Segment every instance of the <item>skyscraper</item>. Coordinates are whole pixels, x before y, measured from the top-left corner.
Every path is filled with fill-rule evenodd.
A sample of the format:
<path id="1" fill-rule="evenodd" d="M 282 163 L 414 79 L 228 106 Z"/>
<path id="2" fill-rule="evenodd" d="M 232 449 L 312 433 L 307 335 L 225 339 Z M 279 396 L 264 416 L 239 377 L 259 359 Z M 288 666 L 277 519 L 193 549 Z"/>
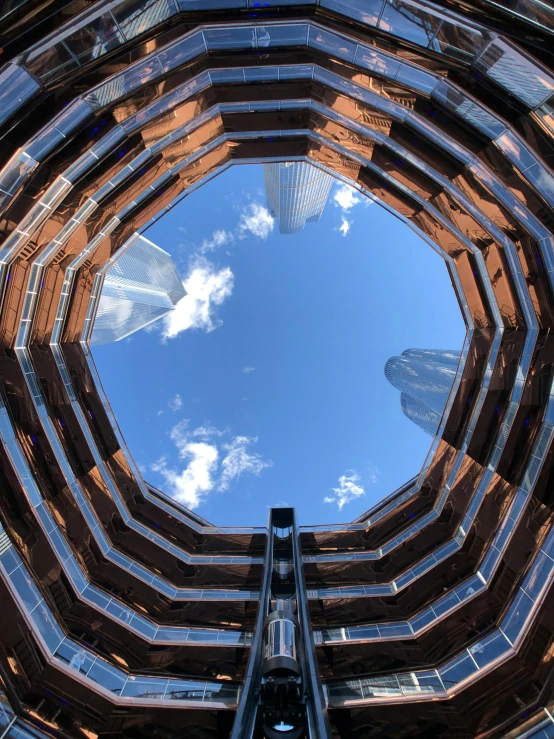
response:
<path id="1" fill-rule="evenodd" d="M 315 222 L 320 218 L 326 205 L 333 181 L 332 175 L 328 174 L 306 162 L 281 162 L 263 164 L 267 203 L 269 211 L 277 220 L 280 233 L 285 234 L 291 234 L 302 230 L 308 222 Z"/>
<path id="2" fill-rule="evenodd" d="M 139 234 L 136 239 L 121 255 L 116 258 L 106 273 L 103 284 L 91 339 L 93 345 L 102 344 L 120 340 L 143 328 L 172 311 L 179 300 L 184 297 L 185 291 L 174 264 L 169 254 Z"/>
<path id="3" fill-rule="evenodd" d="M 451 350 L 435 350 L 407 349 L 400 356 L 390 357 L 385 366 L 385 375 L 388 381 L 401 392 L 401 408 L 406 416 L 428 434 L 435 436 L 454 381 L 461 353 Z"/>
<path id="4" fill-rule="evenodd" d="M 554 736 L 554 500 L 554 232 L 554 16 L 547 3 L 530 0 L 502 3 L 490 0 L 289 0 L 272 4 L 227 0 L 25 0 L 1 4 L 0 133 L 0 593 L 0 738 L 105 739 L 331 739 L 543 739 Z M 170 208 L 233 164 L 294 161 L 320 165 L 372 197 L 422 235 L 445 260 L 468 331 L 443 435 L 435 440 L 419 473 L 352 523 L 298 526 L 293 509 L 272 509 L 268 523 L 246 528 L 212 525 L 147 484 L 125 443 L 91 356 L 90 343 L 104 267 Z M 454 369 L 443 354 L 434 386 L 405 384 L 414 410 L 421 403 L 438 415 Z M 434 364 L 429 352 L 406 353 L 403 367 Z M 372 249 L 391 247 L 368 233 Z M 368 315 L 368 333 L 381 317 Z"/>

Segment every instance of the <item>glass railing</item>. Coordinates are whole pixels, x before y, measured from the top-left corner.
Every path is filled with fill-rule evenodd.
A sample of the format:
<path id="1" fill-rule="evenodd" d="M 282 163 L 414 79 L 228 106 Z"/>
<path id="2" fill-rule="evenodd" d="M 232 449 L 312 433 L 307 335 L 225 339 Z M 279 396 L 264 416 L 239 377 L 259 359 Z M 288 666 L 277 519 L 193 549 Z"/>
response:
<path id="1" fill-rule="evenodd" d="M 335 708 L 391 700 L 430 700 L 447 697 L 472 683 L 501 663 L 516 655 L 554 578 L 554 529 L 549 533 L 535 557 L 520 588 L 497 627 L 488 634 L 436 669 L 415 671 L 359 680 L 345 680 L 326 684 L 328 707 Z"/>
<path id="2" fill-rule="evenodd" d="M 75 225 L 75 224 L 80 222 L 78 218 L 79 217 L 73 217 L 73 222 L 64 227 L 65 230 L 64 235 L 67 237 L 72 231 L 76 226 Z M 285 135 L 289 135 L 292 133 L 288 131 L 286 132 L 282 132 L 284 136 Z M 133 172 L 132 167 L 130 167 L 128 171 Z M 120 220 L 116 218 L 114 222 L 114 224 Z M 83 206 L 84 208 L 91 207 L 90 205 L 85 205 L 87 206 Z M 244 134 L 247 136 L 251 136 L 254 134 Z M 183 165 L 179 165 L 180 168 Z M 149 195 L 149 190 L 148 193 Z"/>
<path id="3" fill-rule="evenodd" d="M 394 543 L 393 546 L 395 546 L 405 541 L 407 537 L 403 536 L 400 540 Z M 366 557 L 370 558 L 375 556 L 376 555 L 369 554 L 363 555 L 362 553 L 361 557 Z M 444 505 L 444 498 L 440 498 L 439 500 L 441 507 Z M 484 398 L 484 394 L 485 390 L 483 388 L 482 392 L 481 403 Z M 458 471 L 456 467 L 454 470 L 454 475 Z M 131 172 L 133 171 L 133 167 L 129 168 Z M 423 524 L 429 523 L 428 522 L 428 521 L 424 521 Z M 391 549 L 387 549 L 385 553 L 387 553 Z M 489 369 L 489 377 L 490 375 L 490 367 Z M 163 138 L 161 141 L 163 142 Z M 417 530 L 420 530 L 421 526 L 420 528 Z M 439 214 L 434 214 L 437 215 Z"/>
<path id="4" fill-rule="evenodd" d="M 93 294 L 98 295 L 101 285 L 100 281 L 101 273 L 109 268 L 109 264 L 103 268 L 103 270 L 99 273 Z M 499 334 L 493 346 L 495 352 L 499 351 L 498 350 L 500 339 L 500 334 Z M 439 498 L 439 505 L 441 511 L 446 499 L 444 495 L 442 498 Z M 402 541 L 394 541 L 393 548 L 406 540 L 402 538 Z M 454 478 L 457 474 L 459 468 L 455 468 L 453 472 Z M 284 132 L 272 132 L 273 134 L 278 135 L 285 134 Z M 367 555 L 361 554 L 359 558 L 369 557 L 373 555 Z M 463 452 L 461 452 L 459 456 L 460 464 L 463 457 Z M 425 520 L 420 528 L 416 529 L 419 530 L 423 526 L 430 522 Z M 484 393 L 480 400 L 482 404 L 484 397 Z M 478 412 L 479 405 L 477 405 L 475 411 Z M 494 359 L 491 359 L 491 367 L 494 362 Z M 290 135 L 290 131 L 288 131 L 285 135 Z M 252 136 L 252 134 L 245 134 L 245 136 Z M 94 298 L 94 304 L 95 306 L 97 301 Z M 88 325 L 92 325 L 92 321 L 90 321 Z M 491 373 L 489 368 L 489 378 Z M 500 317 L 499 320 L 500 323 Z"/>
<path id="5" fill-rule="evenodd" d="M 480 567 L 476 575 L 471 577 L 412 619 L 408 627 L 406 622 L 392 622 L 380 624 L 371 624 L 365 637 L 353 631 L 352 640 L 363 640 L 376 638 L 379 633 L 387 633 L 387 638 L 392 639 L 395 632 L 407 635 L 409 628 L 414 634 L 423 632 L 432 622 L 452 613 L 452 609 L 476 596 L 491 579 L 498 566 L 519 521 L 530 496 L 528 491 L 533 488 L 551 441 L 554 416 L 553 390 L 551 389 L 549 401 L 545 416 L 546 422 L 540 431 L 537 442 L 533 448 L 525 488 L 518 490 L 504 520 L 500 526 L 491 548 L 482 559 Z M 316 632 L 318 640 L 329 639 L 329 641 L 346 640 L 351 636 L 343 628 L 324 632 Z M 521 393 L 523 389 L 523 376 L 518 374 L 512 396 L 516 397 L 515 393 Z M 160 213 L 145 224 L 143 232 L 160 218 Z M 358 186 L 361 193 L 368 197 L 372 197 L 371 193 Z M 182 196 L 178 196 L 168 209 L 181 200 Z M 310 161 L 305 157 L 295 157 L 299 161 Z M 240 163 L 250 164 L 255 162 L 245 159 Z M 323 170 L 333 174 L 331 170 L 317 164 Z M 409 219 L 399 216 L 409 226 Z M 512 412 L 511 404 L 505 415 Z M 226 165 L 221 169 L 225 169 L 230 165 Z M 338 178 L 347 182 L 343 177 Z"/>
<path id="6" fill-rule="evenodd" d="M 405 62 L 400 63 L 395 56 L 360 43 L 353 43 L 347 36 L 329 31 L 314 23 L 302 23 L 278 24 L 274 23 L 264 25 L 264 33 L 271 37 L 270 45 L 303 43 L 390 79 L 443 104 L 453 113 L 494 141 L 496 146 L 523 172 L 530 183 L 551 205 L 554 201 L 554 189 L 552 173 L 515 132 L 511 132 L 512 141 L 507 142 L 502 137 L 507 130 L 506 123 L 461 89 L 439 75 Z M 16 158 L 4 168 L 6 183 L 0 175 L 0 207 L 7 202 L 15 181 L 27 174 L 56 146 L 85 123 L 92 116 L 93 111 L 111 104 L 129 92 L 122 75 L 130 75 L 134 81 L 138 75 L 130 71 L 111 78 L 71 104 L 34 138 L 17 157 L 25 157 L 23 164 Z M 259 27 L 241 27 L 237 29 L 206 29 L 188 35 L 158 54 L 163 60 L 152 67 L 146 65 L 150 75 L 161 74 L 190 60 L 199 53 L 219 48 L 225 37 L 225 48 L 230 48 L 234 38 L 236 44 L 246 35 L 257 40 Z M 260 77 L 254 71 L 244 70 L 240 76 L 228 69 L 225 79 L 232 82 L 252 81 Z M 261 79 L 274 81 L 282 78 L 267 70 Z M 212 76 L 214 83 L 219 82 L 222 72 L 213 71 Z M 139 76 L 137 84 L 145 83 L 144 76 Z M 193 85 L 193 81 L 189 81 L 186 86 Z"/>
<path id="7" fill-rule="evenodd" d="M 554 89 L 554 81 L 548 71 L 524 52 L 477 23 L 470 22 L 462 16 L 427 3 L 410 0 L 308 0 L 285 4 L 302 5 L 318 5 L 370 27 L 430 51 L 458 64 L 474 65 L 481 71 L 529 107 L 536 108 L 546 101 Z M 38 77 L 43 85 L 49 85 L 144 33 L 149 31 L 178 12 L 255 7 L 259 5 L 250 0 L 146 0 L 137 4 L 135 18 L 125 26 L 121 25 L 117 3 L 108 9 L 99 8 L 79 16 L 37 44 L 14 61 Z M 234 43 L 240 42 L 243 48 L 264 48 L 272 45 L 271 34 L 266 31 L 267 24 L 262 24 L 253 35 L 239 27 L 213 32 L 219 48 L 229 48 L 230 39 L 234 34 Z M 154 57 L 138 73 L 143 80 L 154 74 L 156 68 L 169 70 L 168 61 Z M 13 94 L 6 102 L 13 105 Z M 272 2 L 268 5 L 279 5 L 283 3 Z M 189 52 L 185 47 L 182 56 Z"/>
<path id="8" fill-rule="evenodd" d="M 205 556 L 188 553 L 174 543 L 133 518 L 108 468 L 101 455 L 72 384 L 59 343 L 60 335 L 63 324 L 61 319 L 56 321 L 53 331 L 51 345 L 53 354 L 71 405 L 95 462 L 98 471 L 103 482 L 126 525 L 178 559 L 192 565 L 246 565 L 261 564 L 264 558 L 239 555 L 228 556 L 220 555 Z M 60 241 L 53 242 L 32 265 L 27 294 L 31 299 L 25 302 L 20 327 L 17 338 L 16 354 L 24 370 L 26 381 L 37 380 L 27 346 L 29 338 L 29 328 L 31 324 L 35 307 L 38 287 L 44 268 L 58 251 L 66 239 L 60 236 Z M 66 482 L 69 487 L 77 482 L 69 467 L 69 463 L 58 438 L 58 433 L 46 409 L 44 398 L 36 401 L 37 409 L 44 430 L 49 440 L 54 446 L 56 457 L 62 469 L 66 471 Z M 63 284 L 61 300 L 67 305 L 68 285 Z M 33 383 L 33 387 L 40 393 L 40 385 Z"/>
<path id="9" fill-rule="evenodd" d="M 241 601 L 258 599 L 258 592 L 238 589 L 201 589 L 176 587 L 155 573 L 114 548 L 102 528 L 90 503 L 77 484 L 73 483 L 71 491 L 95 541 L 106 560 L 116 565 L 150 586 L 158 592 L 173 600 L 184 600 Z M 0 435 L 9 461 L 20 483 L 30 507 L 48 538 L 56 543 L 55 549 L 62 546 L 62 551 L 69 546 L 59 531 L 48 531 L 48 520 L 46 504 L 39 487 L 25 457 L 15 433 L 5 406 L 0 399 Z M 78 577 L 74 570 L 73 574 Z"/>
<path id="10" fill-rule="evenodd" d="M 406 540 L 407 536 L 403 535 L 400 539 L 392 543 L 392 548 L 402 543 Z M 372 554 L 360 554 L 360 558 L 366 557 L 371 558 L 376 556 Z M 439 498 L 439 503 L 442 509 L 445 497 Z M 481 404 L 484 399 L 484 394 L 485 390 L 483 387 L 482 394 L 480 400 Z M 458 471 L 458 467 L 455 466 L 452 475 L 455 476 Z M 499 349 L 498 348 L 499 336 L 497 339 L 495 350 Z M 388 549 L 384 550 L 384 554 L 388 553 L 392 549 Z M 422 523 L 422 525 L 426 525 L 429 521 L 425 520 Z M 130 171 L 134 171 L 132 167 L 130 167 Z M 489 378 L 490 376 L 490 366 L 489 368 Z M 459 458 L 461 464 L 461 454 Z M 416 530 L 421 530 L 421 525 L 420 527 Z M 250 136 L 253 134 L 246 134 Z M 470 429 L 472 428 L 470 423 Z M 462 451 L 465 451 L 464 447 Z M 450 485 L 451 483 L 453 481 L 450 481 Z M 408 536 L 412 534 L 409 533 Z M 324 557 L 326 555 L 321 555 Z M 438 218 L 438 214 L 436 214 Z M 452 476 L 452 480 L 454 479 Z M 67 377 L 67 372 L 66 375 Z"/>
<path id="11" fill-rule="evenodd" d="M 93 584 L 67 539 L 65 534 L 50 511 L 46 502 L 42 502 L 32 508 L 36 519 L 54 551 L 64 573 L 71 584 L 78 598 L 110 619 L 123 625 L 125 629 L 154 644 L 169 644 L 182 645 L 189 644 L 215 646 L 248 646 L 251 641 L 251 634 L 247 632 L 222 629 L 179 626 L 164 626 L 146 617 L 130 604 L 123 602 L 112 594 L 107 593 Z"/>
<path id="12" fill-rule="evenodd" d="M 158 677 L 126 673 L 84 645 L 67 636 L 58 623 L 47 602 L 42 596 L 29 571 L 13 547 L 9 547 L 0 557 L 0 571 L 3 581 L 11 592 L 35 638 L 49 662 L 55 667 L 62 668 L 67 674 L 92 688 L 98 686 L 109 693 L 113 701 L 128 704 L 156 701 L 177 701 L 200 708 L 235 708 L 238 702 L 239 687 L 238 683 Z"/>

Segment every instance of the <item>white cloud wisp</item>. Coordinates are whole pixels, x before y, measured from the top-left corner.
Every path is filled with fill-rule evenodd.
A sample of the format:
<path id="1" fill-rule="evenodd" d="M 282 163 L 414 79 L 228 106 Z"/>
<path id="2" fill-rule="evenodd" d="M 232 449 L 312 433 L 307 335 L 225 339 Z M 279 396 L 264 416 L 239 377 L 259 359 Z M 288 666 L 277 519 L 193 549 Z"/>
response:
<path id="1" fill-rule="evenodd" d="M 251 474 L 257 476 L 265 469 L 272 466 L 271 460 L 264 460 L 260 454 L 248 451 L 247 447 L 257 442 L 257 437 L 235 436 L 226 441 L 221 438 L 229 435 L 229 429 L 219 430 L 209 422 L 190 431 L 189 420 L 185 419 L 172 428 L 169 435 L 176 448 L 179 460 L 185 461 L 186 466 L 182 469 L 178 469 L 178 465 L 169 464 L 166 455 L 151 465 L 151 469 L 162 476 L 168 488 L 168 493 L 177 500 L 193 510 L 203 503 L 208 495 L 215 490 L 223 492 L 243 474 Z"/>
<path id="2" fill-rule="evenodd" d="M 248 233 L 265 240 L 273 230 L 275 224 L 275 220 L 271 215 L 266 207 L 258 203 L 252 203 L 244 208 L 240 218 L 238 230 L 239 238 L 245 238 Z"/>
<path id="3" fill-rule="evenodd" d="M 342 221 L 340 226 L 338 229 L 344 237 L 346 237 L 349 231 L 351 226 L 351 222 L 349 221 L 344 217 L 343 216 Z"/>
<path id="4" fill-rule="evenodd" d="M 250 453 L 246 450 L 249 445 L 257 442 L 257 437 L 235 436 L 231 442 L 223 445 L 226 455 L 222 462 L 222 472 L 219 487 L 222 491 L 227 489 L 232 481 L 239 478 L 244 473 L 252 474 L 258 477 L 264 469 L 272 466 L 272 462 L 264 460 L 259 453 Z"/>
<path id="5" fill-rule="evenodd" d="M 215 309 L 222 304 L 232 293 L 234 285 L 234 275 L 229 267 L 217 270 L 214 264 L 205 259 L 199 258 L 193 262 L 188 274 L 183 281 L 183 285 L 187 293 L 177 304 L 174 310 L 164 317 L 162 328 L 163 341 L 174 338 L 184 331 L 191 329 L 201 329 L 209 333 L 222 324 L 221 320 L 215 318 Z"/>
<path id="6" fill-rule="evenodd" d="M 221 229 L 217 229 L 212 235 L 211 239 L 204 239 L 200 247 L 200 252 L 203 253 L 225 246 L 234 241 L 234 236 L 232 232 Z"/>
<path id="7" fill-rule="evenodd" d="M 336 503 L 340 511 L 345 505 L 353 500 L 365 495 L 365 488 L 360 484 L 361 480 L 360 476 L 354 471 L 350 471 L 350 474 L 344 474 L 339 477 L 338 486 L 333 488 L 334 496 L 327 496 L 323 499 L 325 503 Z"/>
<path id="8" fill-rule="evenodd" d="M 333 195 L 333 201 L 336 206 L 346 212 L 363 201 L 357 190 L 344 183 L 340 182 L 337 185 Z"/>
<path id="9" fill-rule="evenodd" d="M 183 405 L 183 401 L 179 393 L 178 392 L 175 396 L 168 401 L 168 407 L 174 412 L 178 411 L 182 406 Z"/>

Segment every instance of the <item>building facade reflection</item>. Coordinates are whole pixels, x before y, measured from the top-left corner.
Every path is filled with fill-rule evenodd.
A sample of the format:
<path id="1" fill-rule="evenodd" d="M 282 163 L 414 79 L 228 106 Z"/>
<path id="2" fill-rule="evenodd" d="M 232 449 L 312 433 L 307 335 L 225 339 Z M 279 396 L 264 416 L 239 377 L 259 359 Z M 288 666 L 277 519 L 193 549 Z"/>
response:
<path id="1" fill-rule="evenodd" d="M 320 170 L 305 162 L 277 162 L 263 165 L 267 203 L 270 214 L 277 220 L 279 231 L 283 234 L 291 234 L 303 230 L 307 222 L 313 222 L 319 220 L 325 208 L 334 178 L 329 174 Z"/>
<path id="2" fill-rule="evenodd" d="M 385 376 L 390 383 L 401 392 L 401 407 L 404 415 L 432 437 L 436 434 L 456 376 L 460 353 L 453 350 L 452 351 L 407 349 L 399 356 L 390 358 L 385 365 Z"/>

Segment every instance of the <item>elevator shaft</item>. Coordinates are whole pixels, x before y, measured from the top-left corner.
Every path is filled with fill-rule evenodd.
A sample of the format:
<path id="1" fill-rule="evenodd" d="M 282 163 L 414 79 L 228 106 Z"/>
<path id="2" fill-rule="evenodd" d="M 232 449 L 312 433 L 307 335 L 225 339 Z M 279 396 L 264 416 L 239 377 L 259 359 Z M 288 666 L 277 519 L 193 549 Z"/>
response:
<path id="1" fill-rule="evenodd" d="M 311 634 L 302 562 L 294 508 L 275 508 L 270 511 L 262 587 L 255 629 L 244 687 L 230 739 L 329 739 L 330 732 Z"/>

